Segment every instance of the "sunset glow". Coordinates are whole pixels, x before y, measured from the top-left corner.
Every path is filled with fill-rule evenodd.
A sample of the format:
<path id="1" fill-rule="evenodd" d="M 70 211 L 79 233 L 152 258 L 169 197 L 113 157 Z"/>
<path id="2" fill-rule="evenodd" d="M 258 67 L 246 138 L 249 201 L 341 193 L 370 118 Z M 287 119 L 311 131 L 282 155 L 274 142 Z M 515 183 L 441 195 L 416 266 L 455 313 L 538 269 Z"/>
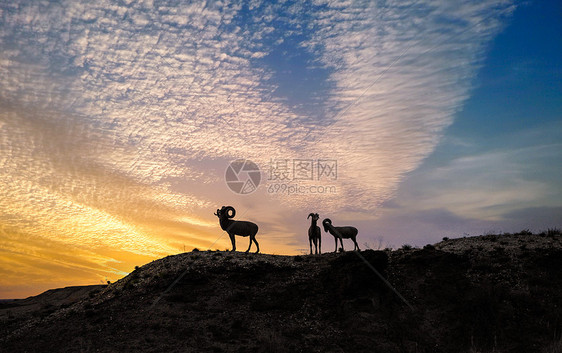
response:
<path id="1" fill-rule="evenodd" d="M 448 237 L 493 230 L 514 231 L 524 228 L 561 226 L 562 209 L 560 177 L 562 120 L 560 62 L 560 36 L 552 34 L 540 56 L 531 49 L 520 58 L 505 33 L 515 34 L 530 21 L 542 22 L 545 31 L 561 30 L 546 4 L 516 7 L 512 1 L 445 1 L 377 2 L 279 1 L 226 2 L 122 1 L 15 1 L 0 4 L 0 298 L 21 298 L 54 287 L 115 281 L 149 260 L 194 249 L 228 249 L 231 244 L 212 213 L 223 205 L 235 206 L 238 218 L 255 222 L 261 226 L 257 237 L 262 253 L 301 254 L 307 250 L 307 213 L 316 212 L 340 225 L 353 224 L 359 229 L 359 245 L 372 245 L 384 238 L 384 246 L 421 245 Z M 230 191 L 224 174 L 231 160 L 248 159 L 260 166 L 261 180 L 256 191 L 243 195 Z M 310 177 L 296 174 L 295 161 L 311 162 Z M 324 235 L 324 251 L 333 251 L 332 236 Z M 526 90 L 543 93 L 517 99 Z M 249 239 L 238 238 L 243 250 Z M 528 46 L 522 37 L 517 46 Z"/>

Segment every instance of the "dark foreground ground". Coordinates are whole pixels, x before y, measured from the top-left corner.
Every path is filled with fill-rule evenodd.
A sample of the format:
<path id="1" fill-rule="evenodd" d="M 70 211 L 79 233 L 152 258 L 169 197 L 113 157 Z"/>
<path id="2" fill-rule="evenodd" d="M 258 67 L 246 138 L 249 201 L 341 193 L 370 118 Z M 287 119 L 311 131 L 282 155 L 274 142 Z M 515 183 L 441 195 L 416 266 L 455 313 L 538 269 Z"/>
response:
<path id="1" fill-rule="evenodd" d="M 282 256 L 220 252 L 193 252 L 167 257 L 138 268 L 128 276 L 109 286 L 72 287 L 51 291 L 26 300 L 0 303 L 0 351 L 5 352 L 386 352 L 562 352 L 562 242 L 559 234 L 551 235 L 495 235 L 449 240 L 421 249 L 405 249 L 394 251 L 361 251 L 361 255 L 384 276 L 411 305 L 411 309 L 353 252 L 315 256 Z"/>

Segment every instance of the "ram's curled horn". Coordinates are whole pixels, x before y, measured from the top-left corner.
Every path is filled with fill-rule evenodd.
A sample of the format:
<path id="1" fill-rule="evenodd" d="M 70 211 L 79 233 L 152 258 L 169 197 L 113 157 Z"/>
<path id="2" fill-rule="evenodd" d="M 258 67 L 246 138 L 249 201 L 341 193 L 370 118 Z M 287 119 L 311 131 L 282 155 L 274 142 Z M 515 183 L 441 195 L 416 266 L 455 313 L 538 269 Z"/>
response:
<path id="1" fill-rule="evenodd" d="M 224 209 L 224 211 L 228 218 L 234 218 L 236 214 L 234 207 L 230 206 L 226 206 Z M 230 215 L 229 211 L 232 211 L 232 214 Z"/>
<path id="2" fill-rule="evenodd" d="M 325 219 L 324 219 L 322 223 L 324 228 L 325 232 L 328 232 L 329 231 L 329 227 L 328 224 L 331 225 L 332 223 L 331 219 L 327 218 Z"/>

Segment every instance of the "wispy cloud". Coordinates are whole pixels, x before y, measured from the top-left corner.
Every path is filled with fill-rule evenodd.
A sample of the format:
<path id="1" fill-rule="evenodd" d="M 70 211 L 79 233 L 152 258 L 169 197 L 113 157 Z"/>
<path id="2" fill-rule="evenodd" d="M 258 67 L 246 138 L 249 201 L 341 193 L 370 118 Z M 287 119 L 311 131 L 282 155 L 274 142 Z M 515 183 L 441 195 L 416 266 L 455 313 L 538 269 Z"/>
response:
<path id="1" fill-rule="evenodd" d="M 496 17 L 511 11 L 508 6 L 498 7 L 497 3 L 459 4 L 454 9 L 443 2 L 416 2 L 381 5 L 373 3 L 369 5 L 327 7 L 319 22 L 320 31 L 310 45 L 322 54 L 322 60 L 334 69 L 333 79 L 337 87 L 330 99 L 331 104 L 338 108 L 335 121 L 319 141 L 320 149 L 340 151 L 343 163 L 342 169 L 351 171 L 347 193 L 355 200 L 359 201 L 359 209 L 374 207 L 391 197 L 405 174 L 415 169 L 434 148 L 444 129 L 452 122 L 453 116 L 468 96 L 471 80 L 482 59 L 486 43 L 501 27 Z"/>
<path id="2" fill-rule="evenodd" d="M 539 165 L 557 164 L 559 159 L 557 152 L 561 147 L 559 143 L 524 147 L 487 152 L 468 156 L 457 157 L 445 165 L 429 170 L 425 170 L 406 182 L 399 198 L 403 208 L 411 210 L 430 210 L 436 207 L 444 208 L 460 217 L 494 221 L 502 220 L 516 210 L 535 207 L 539 204 L 546 207 L 556 207 L 561 193 L 556 189 L 552 190 L 552 185 L 559 183 L 552 180 L 553 176 L 548 172 L 548 168 L 540 168 Z M 539 169 L 544 171 L 544 176 L 536 176 Z"/>

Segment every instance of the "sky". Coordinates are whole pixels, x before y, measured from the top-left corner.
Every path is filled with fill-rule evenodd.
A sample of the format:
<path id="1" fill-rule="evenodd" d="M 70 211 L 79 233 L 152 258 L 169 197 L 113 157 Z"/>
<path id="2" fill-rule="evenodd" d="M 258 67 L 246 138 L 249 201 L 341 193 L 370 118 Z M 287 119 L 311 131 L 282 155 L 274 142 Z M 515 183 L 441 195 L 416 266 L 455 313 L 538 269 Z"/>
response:
<path id="1" fill-rule="evenodd" d="M 0 3 L 0 298 L 21 298 L 52 288 L 115 281 L 147 262 L 193 249 L 228 249 L 232 246 L 213 213 L 224 204 L 236 207 L 236 219 L 253 221 L 259 225 L 258 240 L 263 253 L 300 254 L 308 252 L 308 213 L 315 212 L 339 225 L 354 225 L 359 229 L 358 242 L 362 249 L 436 243 L 442 238 L 562 227 L 562 57 L 562 5 L 554 0 L 533 2 L 416 0 L 408 1 L 178 1 L 14 1 Z M 332 236 L 323 232 L 323 251 L 334 251 Z M 245 249 L 249 239 L 237 237 L 237 249 Z"/>

